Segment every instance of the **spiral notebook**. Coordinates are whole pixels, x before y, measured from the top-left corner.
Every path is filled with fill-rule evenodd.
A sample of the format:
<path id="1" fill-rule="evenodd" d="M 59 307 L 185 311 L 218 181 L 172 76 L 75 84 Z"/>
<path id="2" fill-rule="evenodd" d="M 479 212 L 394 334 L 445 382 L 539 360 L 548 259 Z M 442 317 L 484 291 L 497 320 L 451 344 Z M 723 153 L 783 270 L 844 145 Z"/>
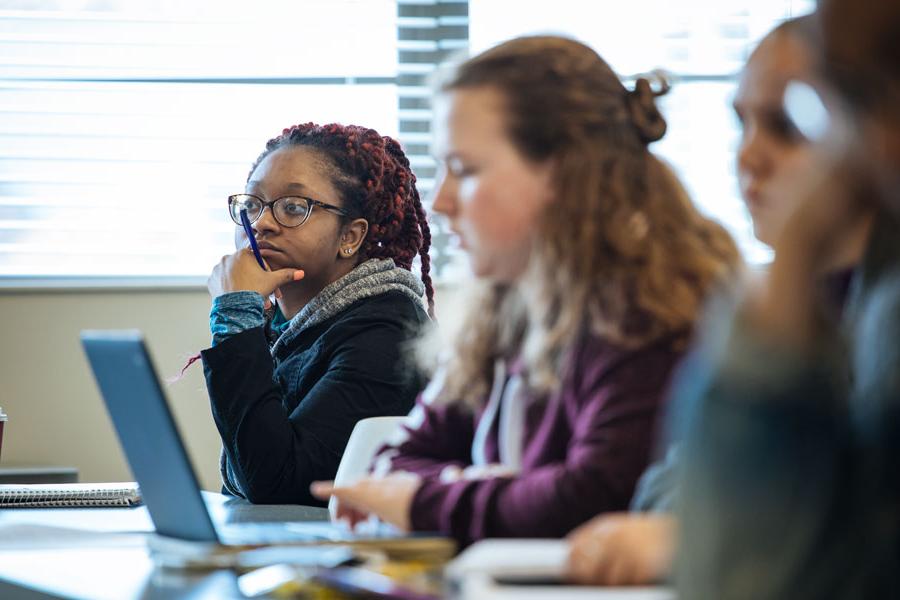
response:
<path id="1" fill-rule="evenodd" d="M 128 507 L 142 504 L 142 499 L 138 485 L 134 482 L 115 483 L 55 484 L 8 484 L 0 485 L 0 508 L 101 507 Z"/>

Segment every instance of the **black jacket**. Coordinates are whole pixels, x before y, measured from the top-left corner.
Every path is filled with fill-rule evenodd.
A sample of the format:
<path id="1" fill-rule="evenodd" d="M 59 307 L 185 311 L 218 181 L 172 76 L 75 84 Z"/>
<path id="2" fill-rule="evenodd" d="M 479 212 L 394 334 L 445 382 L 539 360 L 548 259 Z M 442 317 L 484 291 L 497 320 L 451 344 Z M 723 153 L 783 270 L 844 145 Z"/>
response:
<path id="1" fill-rule="evenodd" d="M 422 307 L 400 292 L 390 292 L 360 300 L 333 317 L 302 332 L 272 355 L 263 327 L 243 331 L 201 353 L 213 415 L 223 442 L 224 452 L 237 486 L 251 502 L 323 505 L 308 492 L 312 481 L 333 479 L 352 429 L 359 420 L 370 417 L 408 414 L 424 382 L 408 357 L 407 347 L 428 318 Z"/>

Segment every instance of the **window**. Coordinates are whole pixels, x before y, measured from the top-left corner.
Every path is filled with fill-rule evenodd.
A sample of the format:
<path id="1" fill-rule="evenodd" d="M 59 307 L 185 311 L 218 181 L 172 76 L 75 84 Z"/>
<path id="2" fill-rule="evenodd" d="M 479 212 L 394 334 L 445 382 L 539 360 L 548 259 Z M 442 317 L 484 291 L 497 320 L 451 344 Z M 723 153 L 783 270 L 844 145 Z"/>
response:
<path id="1" fill-rule="evenodd" d="M 599 1 L 561 0 L 531 5 L 526 12 L 516 0 L 470 0 L 470 47 L 476 53 L 506 39 L 530 33 L 557 33 L 572 36 L 590 45 L 624 77 L 662 68 L 675 76 L 673 90 L 660 103 L 669 125 L 666 136 L 651 148 L 674 167 L 700 209 L 723 224 L 732 233 L 749 263 L 761 263 L 771 259 L 771 251 L 752 236 L 752 225 L 741 201 L 735 176 L 735 151 L 739 136 L 739 126 L 732 114 L 731 103 L 739 72 L 757 41 L 782 20 L 814 10 L 814 0 L 699 0 L 685 3 L 662 0 Z"/>
<path id="2" fill-rule="evenodd" d="M 398 4 L 398 32 L 399 62 L 398 66 L 399 140 L 405 149 L 417 178 L 417 186 L 423 201 L 427 203 L 434 185 L 436 165 L 430 153 L 431 123 L 431 89 L 430 76 L 436 67 L 452 56 L 465 52 L 468 46 L 468 2 L 456 0 L 400 0 Z M 466 265 L 456 251 L 446 230 L 442 228 L 442 220 L 431 215 L 432 248 L 430 252 L 433 277 L 453 279 L 453 266 L 465 270 Z"/>
<path id="3" fill-rule="evenodd" d="M 199 281 L 233 245 L 233 227 L 225 212 L 225 196 L 241 190 L 250 165 L 267 141 L 288 125 L 304 121 L 364 123 L 390 136 L 398 134 L 397 71 L 397 4 L 389 0 L 308 0 L 301 2 L 219 0 L 207 2 L 49 1 L 27 3 L 37 9 L 1 10 L 24 2 L 0 3 L 0 273 L 0 277 L 158 277 Z"/>
<path id="4" fill-rule="evenodd" d="M 428 75 L 449 56 L 470 47 L 473 53 L 515 35 L 555 31 L 585 40 L 625 76 L 661 67 L 676 75 L 676 87 L 664 101 L 670 133 L 653 148 L 674 165 L 701 208 L 730 228 L 751 262 L 766 261 L 770 252 L 754 240 L 734 179 L 733 155 L 739 129 L 729 109 L 737 74 L 754 42 L 782 19 L 812 10 L 813 0 L 701 0 L 679 4 L 665 0 L 557 0 L 523 6 L 515 0 L 283 0 L 182 2 L 175 0 L 0 0 L 0 285 L 40 280 L 72 285 L 110 281 L 202 282 L 220 256 L 233 250 L 233 227 L 224 210 L 226 195 L 241 189 L 249 167 L 267 140 L 287 125 L 304 121 L 361 123 L 398 137 L 408 153 L 424 199 L 433 187 L 435 166 L 428 153 L 431 114 Z M 437 276 L 451 277 L 466 270 L 437 219 L 433 228 L 433 263 Z"/>

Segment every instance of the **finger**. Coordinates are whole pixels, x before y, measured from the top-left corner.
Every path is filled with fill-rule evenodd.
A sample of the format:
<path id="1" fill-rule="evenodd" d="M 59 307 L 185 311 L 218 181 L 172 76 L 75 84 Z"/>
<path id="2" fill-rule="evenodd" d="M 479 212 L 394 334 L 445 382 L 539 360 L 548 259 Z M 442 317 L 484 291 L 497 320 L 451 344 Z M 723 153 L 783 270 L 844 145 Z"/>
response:
<path id="1" fill-rule="evenodd" d="M 322 500 L 326 500 L 330 498 L 335 488 L 333 481 L 316 481 L 311 484 L 310 489 L 311 494 L 318 499 Z"/>
<path id="2" fill-rule="evenodd" d="M 605 579 L 606 585 L 615 586 L 624 586 L 631 585 L 633 581 L 631 572 L 632 570 L 628 560 L 625 560 L 621 559 L 612 559 L 611 563 L 606 573 Z"/>
<path id="3" fill-rule="evenodd" d="M 337 504 L 335 514 L 337 520 L 346 522 L 351 528 L 357 518 L 357 511 L 345 503 L 338 501 Z"/>
<path id="4" fill-rule="evenodd" d="M 655 572 L 651 565 L 648 564 L 634 565 L 634 572 L 632 573 L 631 582 L 632 585 L 649 585 L 660 582 L 663 578 L 659 574 Z"/>
<path id="5" fill-rule="evenodd" d="M 587 538 L 591 537 L 592 531 L 593 521 L 589 521 L 572 530 L 566 537 L 571 547 L 576 547 L 583 543 Z"/>
<path id="6" fill-rule="evenodd" d="M 567 577 L 576 583 L 587 585 L 599 585 L 603 583 L 602 580 L 603 573 L 602 569 L 603 565 L 598 563 L 595 556 L 583 546 L 578 548 L 570 555 L 567 567 Z"/>
<path id="7" fill-rule="evenodd" d="M 610 520 L 606 514 L 593 519 L 573 530 L 567 537 L 572 547 L 577 548 L 590 548 L 603 549 L 613 542 L 610 541 L 611 535 Z"/>
<path id="8" fill-rule="evenodd" d="M 331 497 L 337 498 L 339 503 L 339 507 L 343 507 L 342 510 L 361 510 L 361 507 L 364 494 L 359 490 L 357 485 L 339 487 L 334 485 L 333 481 L 328 481 L 324 482 L 314 482 L 310 487 L 311 494 L 322 500 L 327 500 Z"/>
<path id="9" fill-rule="evenodd" d="M 238 250 L 235 255 L 239 257 L 241 261 L 254 265 L 256 269 L 259 269 L 263 271 L 271 271 L 271 269 L 263 258 L 261 263 L 257 258 L 251 247 L 247 246 Z"/>
<path id="10" fill-rule="evenodd" d="M 353 511 L 346 504 L 339 501 L 335 499 L 335 520 L 340 521 L 349 521 L 350 513 Z"/>
<path id="11" fill-rule="evenodd" d="M 337 519 L 347 523 L 352 529 L 360 522 L 365 521 L 369 518 L 369 514 L 367 511 L 363 511 L 345 502 L 338 500 L 336 514 Z M 337 494 L 335 498 L 340 498 Z"/>
<path id="12" fill-rule="evenodd" d="M 351 528 L 355 529 L 361 523 L 367 522 L 369 519 L 369 513 L 364 512 L 351 508 L 349 508 L 346 513 L 346 517 L 350 523 Z"/>
<path id="13" fill-rule="evenodd" d="M 569 550 L 564 569 L 564 575 L 566 579 L 578 583 L 582 583 L 584 578 L 586 558 L 581 545 L 571 545 Z"/>
<path id="14" fill-rule="evenodd" d="M 580 572 L 581 582 L 593 585 L 610 585 L 610 572 L 615 561 L 615 556 L 611 554 L 604 540 L 588 539 L 584 545 L 586 557 L 582 564 L 584 569 Z"/>
<path id="15" fill-rule="evenodd" d="M 355 532 L 359 523 L 366 521 L 366 517 L 355 511 L 349 510 L 350 511 L 345 511 L 337 517 L 337 521 L 348 530 L 352 532 Z"/>
<path id="16" fill-rule="evenodd" d="M 286 284 L 302 280 L 306 274 L 303 270 L 290 268 L 286 268 L 273 271 L 271 273 L 276 288 Z"/>

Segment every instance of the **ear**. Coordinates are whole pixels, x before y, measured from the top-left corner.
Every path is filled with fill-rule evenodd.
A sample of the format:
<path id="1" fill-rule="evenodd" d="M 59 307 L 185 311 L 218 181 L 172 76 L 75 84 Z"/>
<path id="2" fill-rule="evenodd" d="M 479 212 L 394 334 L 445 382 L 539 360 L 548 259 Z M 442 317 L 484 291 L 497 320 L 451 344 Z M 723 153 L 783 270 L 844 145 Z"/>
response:
<path id="1" fill-rule="evenodd" d="M 351 259 L 356 259 L 358 251 L 364 240 L 367 234 L 369 225 L 365 219 L 358 218 L 345 225 L 341 234 L 340 247 L 338 254 L 338 258 Z"/>

